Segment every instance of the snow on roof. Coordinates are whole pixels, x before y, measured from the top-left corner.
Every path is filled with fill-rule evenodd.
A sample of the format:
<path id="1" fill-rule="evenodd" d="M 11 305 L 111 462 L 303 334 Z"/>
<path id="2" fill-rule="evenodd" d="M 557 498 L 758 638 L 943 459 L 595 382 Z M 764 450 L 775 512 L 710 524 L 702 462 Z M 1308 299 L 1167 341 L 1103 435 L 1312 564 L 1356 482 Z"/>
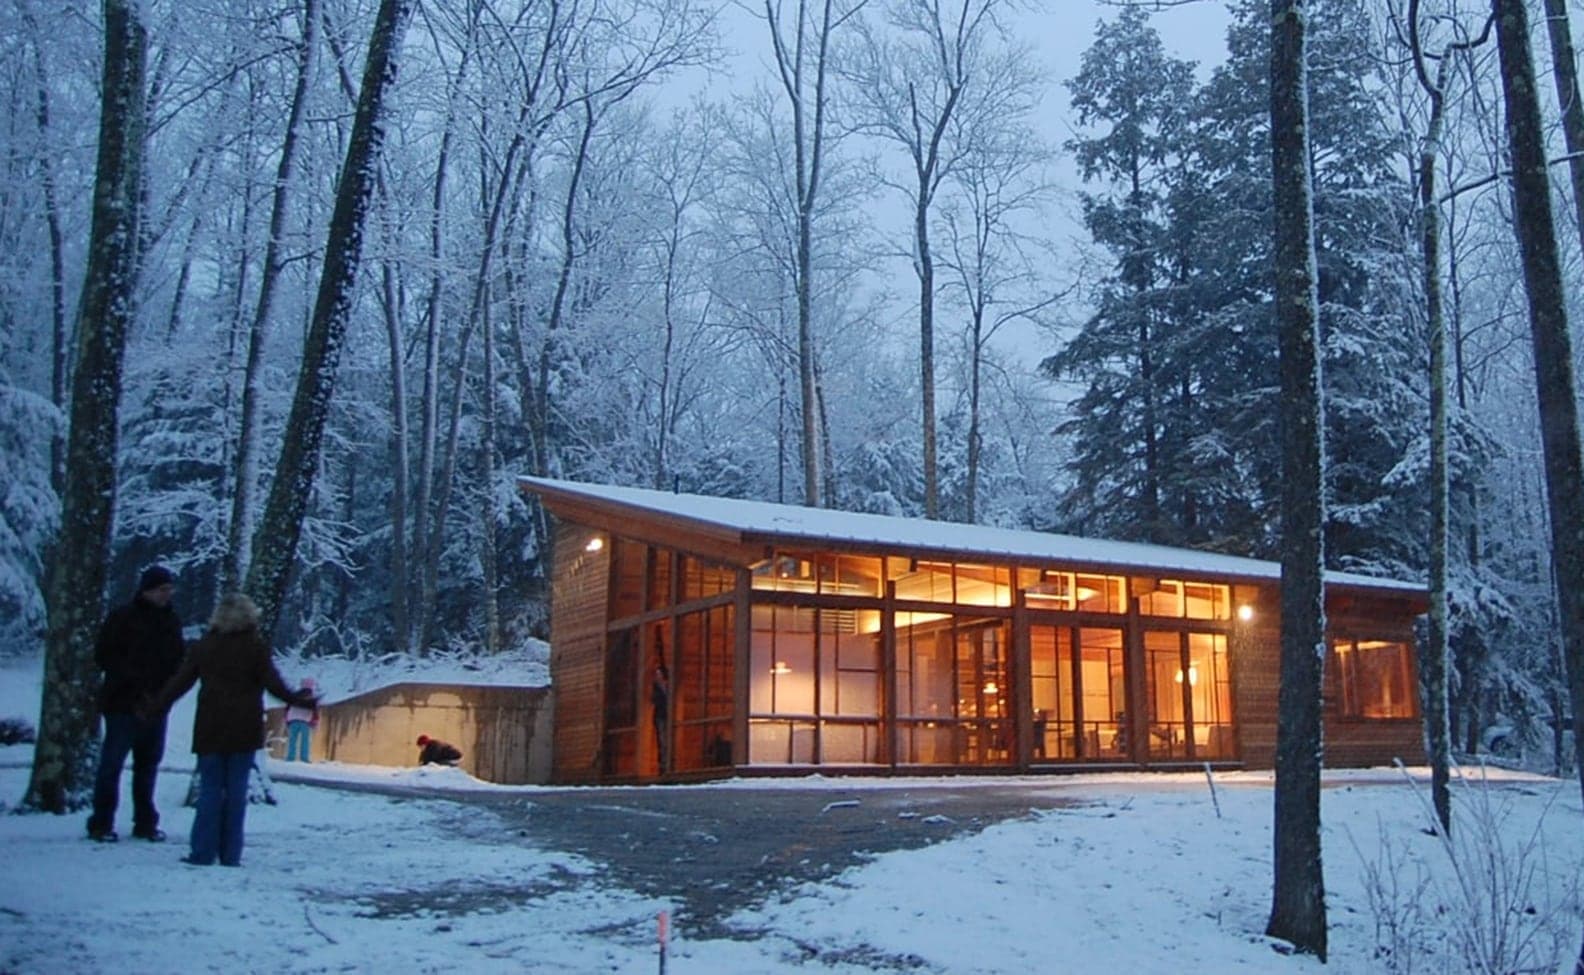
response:
<path id="1" fill-rule="evenodd" d="M 919 550 L 1031 562 L 1063 563 L 1121 572 L 1143 570 L 1171 575 L 1226 577 L 1256 581 L 1279 581 L 1282 567 L 1276 562 L 1168 546 L 1087 538 L 1044 532 L 863 513 L 524 476 L 519 481 L 536 493 L 574 498 L 593 503 L 661 514 L 706 528 L 738 533 L 745 541 L 769 540 L 854 543 L 889 550 Z M 1400 592 L 1424 593 L 1423 584 L 1328 570 L 1326 580 L 1329 585 Z"/>

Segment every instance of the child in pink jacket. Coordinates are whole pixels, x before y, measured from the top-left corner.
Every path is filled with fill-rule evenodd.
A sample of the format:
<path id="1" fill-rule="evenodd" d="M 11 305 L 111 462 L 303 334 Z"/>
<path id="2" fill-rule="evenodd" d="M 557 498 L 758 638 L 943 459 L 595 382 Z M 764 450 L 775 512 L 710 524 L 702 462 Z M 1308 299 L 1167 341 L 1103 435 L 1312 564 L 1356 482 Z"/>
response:
<path id="1" fill-rule="evenodd" d="M 317 706 L 309 708 L 290 705 L 285 714 L 287 733 L 286 761 L 311 762 L 310 756 L 312 728 L 316 727 L 318 719 Z M 300 686 L 304 694 L 315 695 L 315 681 L 311 678 L 302 678 Z"/>

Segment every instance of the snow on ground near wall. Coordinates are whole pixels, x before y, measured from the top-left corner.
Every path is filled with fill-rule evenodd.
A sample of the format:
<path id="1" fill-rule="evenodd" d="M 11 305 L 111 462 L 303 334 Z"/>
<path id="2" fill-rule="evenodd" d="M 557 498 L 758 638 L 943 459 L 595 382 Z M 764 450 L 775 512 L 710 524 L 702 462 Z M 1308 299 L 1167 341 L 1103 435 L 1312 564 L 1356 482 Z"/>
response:
<path id="1" fill-rule="evenodd" d="M 883 854 L 824 883 L 800 886 L 732 918 L 739 938 L 673 938 L 668 973 L 832 972 L 1013 973 L 1107 968 L 1142 973 L 1275 972 L 1305 974 L 1390 972 L 1375 929 L 1382 915 L 1417 933 L 1416 971 L 1443 971 L 1432 951 L 1453 945 L 1455 890 L 1445 856 L 1425 831 L 1421 794 L 1393 770 L 1329 773 L 1322 801 L 1332 957 L 1329 965 L 1282 955 L 1261 935 L 1269 908 L 1270 775 L 1262 773 L 1219 774 L 1213 799 L 1203 774 L 976 778 L 985 787 L 1015 786 L 1077 803 L 921 849 Z M 655 916 L 672 904 L 622 889 L 595 863 L 516 835 L 493 836 L 474 807 L 441 799 L 402 799 L 278 783 L 279 805 L 250 807 L 243 869 L 195 868 L 178 863 L 191 814 L 179 805 L 186 782 L 189 713 L 175 715 L 160 796 L 171 843 L 96 845 L 82 840 L 83 816 L 0 816 L 0 972 L 644 972 L 656 971 Z M 1537 841 L 1523 861 L 1535 877 L 1508 919 L 1529 925 L 1562 973 L 1581 936 L 1579 878 L 1584 865 L 1584 816 L 1578 782 L 1492 771 L 1490 786 L 1458 786 L 1458 820 L 1472 836 L 1490 821 L 1509 850 Z M 459 770 L 398 770 L 324 763 L 311 776 L 335 782 L 405 784 L 443 791 L 481 786 Z M 36 718 L 40 664 L 35 660 L 0 664 L 0 715 Z M 918 787 L 923 779 L 827 780 L 817 778 L 732 781 L 723 788 L 827 789 L 841 792 Z M 25 790 L 30 747 L 0 748 L 0 803 L 15 804 Z M 1395 911 L 1371 911 L 1367 865 L 1378 864 L 1398 890 Z M 320 664 L 318 677 L 332 696 L 349 690 L 333 665 Z M 363 688 L 413 678 L 404 672 L 387 681 L 363 664 Z M 533 801 L 534 787 L 496 787 Z"/>

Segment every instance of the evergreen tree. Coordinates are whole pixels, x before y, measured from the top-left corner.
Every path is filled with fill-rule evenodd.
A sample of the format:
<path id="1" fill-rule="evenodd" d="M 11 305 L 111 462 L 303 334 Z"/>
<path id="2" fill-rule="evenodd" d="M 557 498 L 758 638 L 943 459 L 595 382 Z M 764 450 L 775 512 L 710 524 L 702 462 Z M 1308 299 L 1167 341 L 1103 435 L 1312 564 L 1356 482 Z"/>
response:
<path id="1" fill-rule="evenodd" d="M 1074 437 L 1075 487 L 1063 503 L 1068 518 L 1084 530 L 1114 537 L 1184 541 L 1183 511 L 1167 512 L 1163 497 L 1166 482 L 1178 480 L 1164 454 L 1172 448 L 1163 442 L 1171 383 L 1161 364 L 1182 323 L 1172 321 L 1168 301 L 1171 287 L 1169 205 L 1174 174 L 1186 146 L 1187 114 L 1192 106 L 1193 64 L 1168 57 L 1146 14 L 1132 6 L 1098 29 L 1095 42 L 1084 54 L 1079 75 L 1068 83 L 1080 126 L 1103 125 L 1106 131 L 1069 142 L 1086 181 L 1108 183 L 1111 191 L 1083 196 L 1084 223 L 1093 239 L 1112 255 L 1115 264 L 1095 290 L 1096 312 L 1071 344 L 1043 364 L 1053 376 L 1081 378 L 1088 386 L 1074 407 L 1078 417 L 1062 428 Z"/>
<path id="2" fill-rule="evenodd" d="M 1082 163 L 1114 185 L 1113 195 L 1086 200 L 1086 224 L 1117 262 L 1096 296 L 1096 312 L 1070 344 L 1045 362 L 1045 371 L 1086 384 L 1063 431 L 1074 439 L 1076 481 L 1061 501 L 1067 528 L 1272 557 L 1277 554 L 1280 485 L 1276 345 L 1272 328 L 1268 91 L 1269 9 L 1264 0 L 1241 0 L 1228 34 L 1229 58 L 1200 89 L 1189 93 L 1187 66 L 1155 54 L 1160 44 L 1139 13 L 1126 13 L 1102 33 L 1074 87 L 1076 104 L 1100 106 L 1089 118 L 1111 121 L 1112 135 L 1075 142 Z M 1391 166 L 1393 144 L 1371 101 L 1368 19 L 1359 0 L 1318 0 L 1310 10 L 1310 115 L 1320 318 L 1327 398 L 1328 552 L 1334 565 L 1403 573 L 1424 565 L 1419 478 L 1405 485 L 1400 465 L 1422 425 L 1414 342 L 1403 341 L 1401 226 L 1409 189 Z"/>

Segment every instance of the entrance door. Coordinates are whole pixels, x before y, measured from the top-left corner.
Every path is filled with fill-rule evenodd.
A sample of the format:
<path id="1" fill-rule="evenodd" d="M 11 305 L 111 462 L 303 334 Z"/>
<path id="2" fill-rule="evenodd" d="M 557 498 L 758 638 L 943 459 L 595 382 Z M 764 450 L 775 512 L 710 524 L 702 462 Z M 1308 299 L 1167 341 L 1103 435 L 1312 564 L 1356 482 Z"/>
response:
<path id="1" fill-rule="evenodd" d="M 1030 637 L 1034 761 L 1123 760 L 1130 758 L 1126 728 L 1126 690 L 1123 633 L 1121 629 L 1031 624 Z"/>

